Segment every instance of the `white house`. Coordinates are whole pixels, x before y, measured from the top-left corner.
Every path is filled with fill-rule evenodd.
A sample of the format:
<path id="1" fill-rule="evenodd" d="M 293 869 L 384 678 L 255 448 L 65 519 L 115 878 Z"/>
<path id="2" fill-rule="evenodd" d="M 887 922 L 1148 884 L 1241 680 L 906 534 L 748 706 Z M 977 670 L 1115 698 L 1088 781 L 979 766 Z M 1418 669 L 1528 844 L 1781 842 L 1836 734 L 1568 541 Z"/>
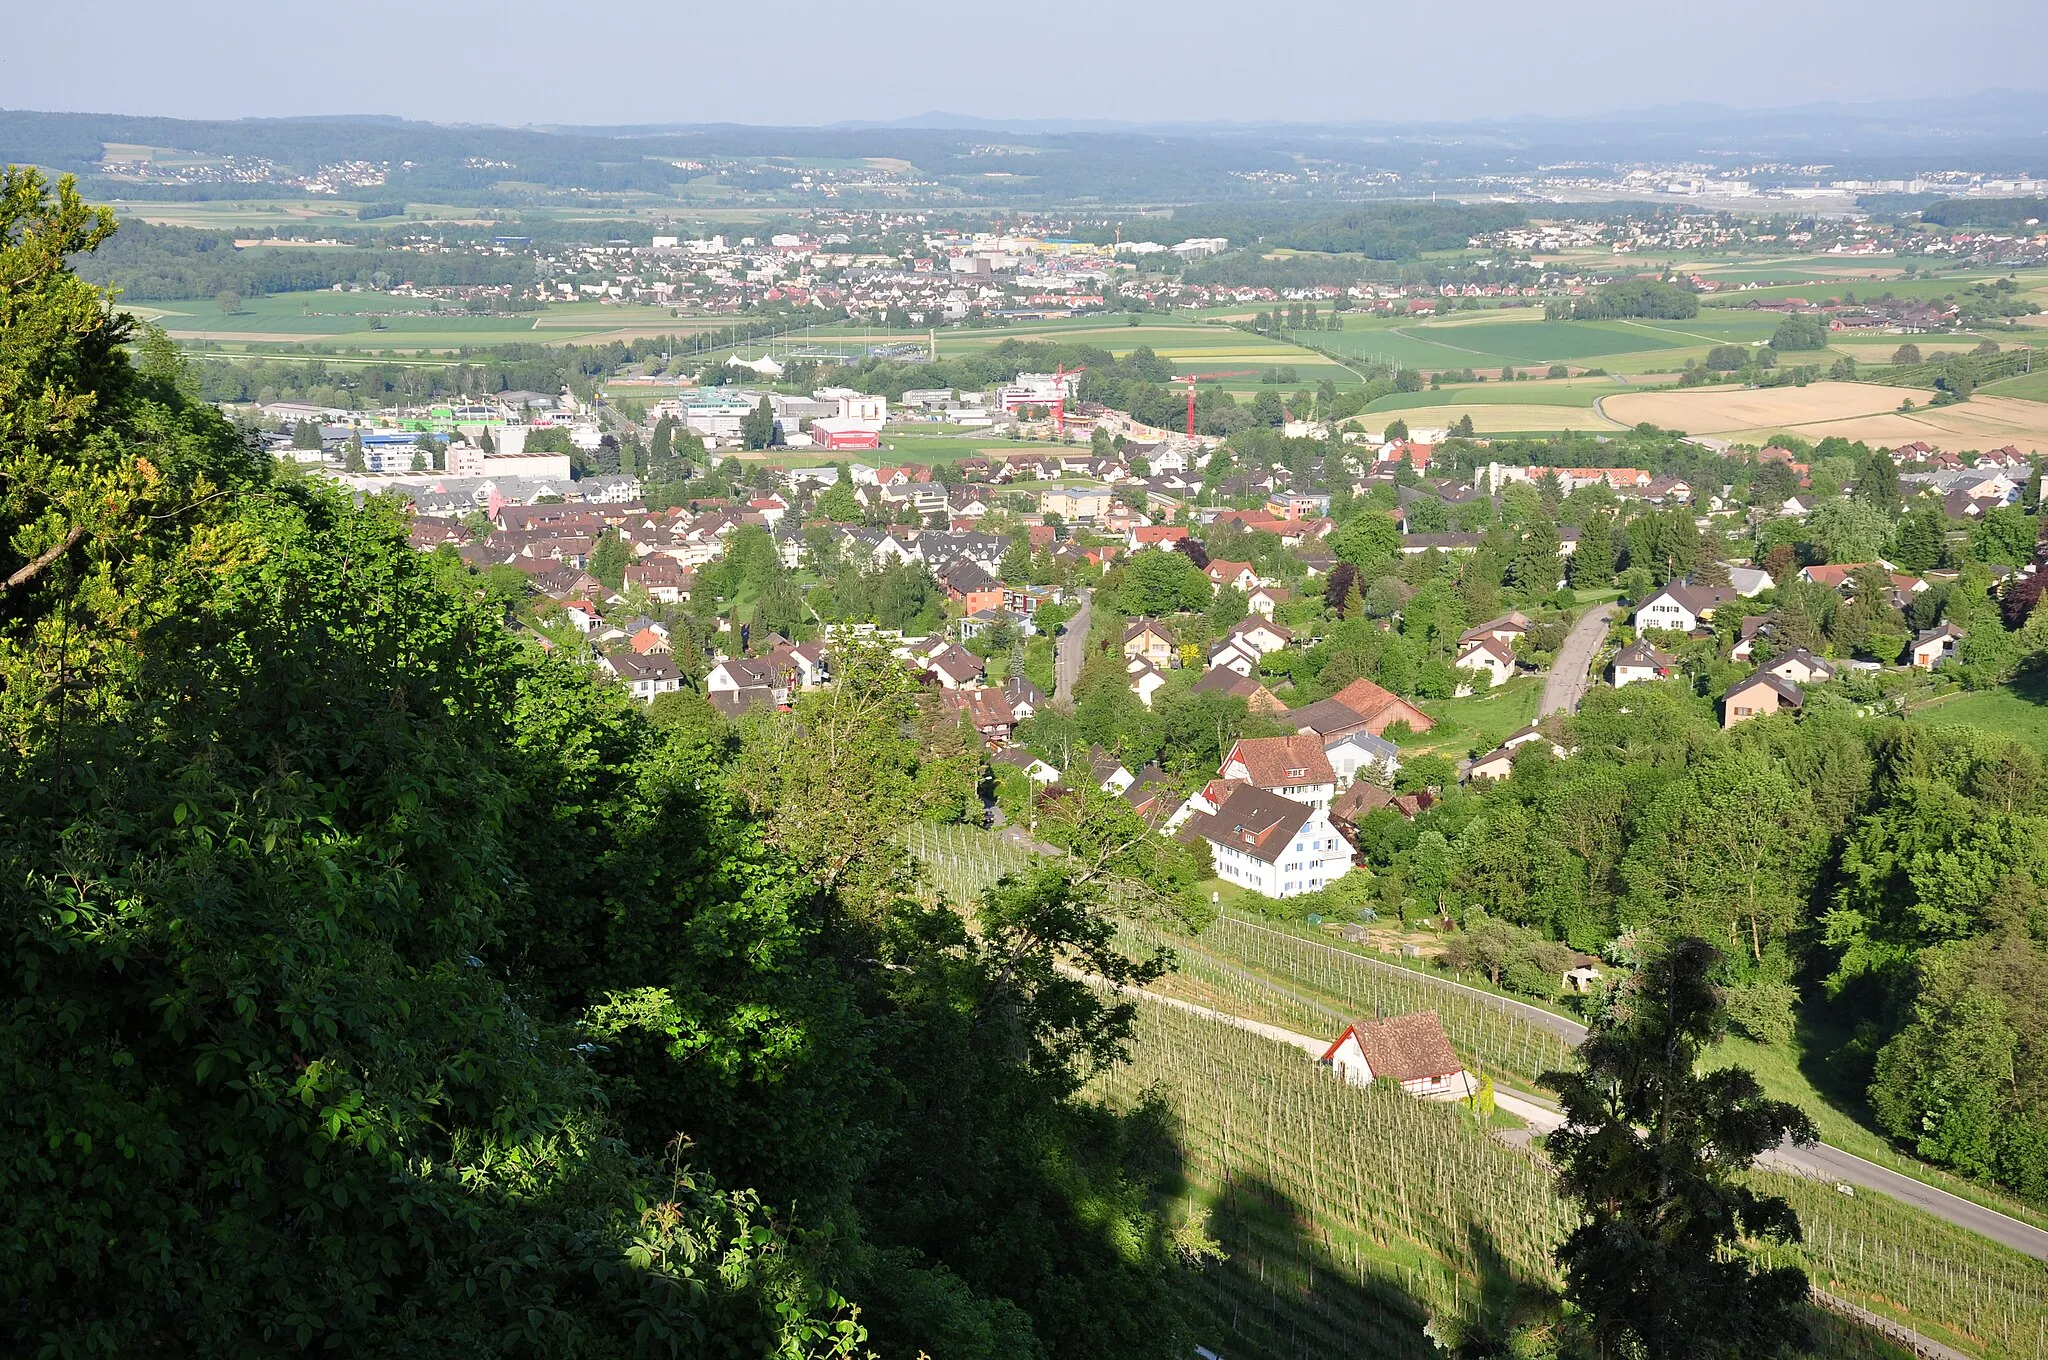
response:
<path id="1" fill-rule="evenodd" d="M 1638 632 L 1650 629 L 1691 632 L 1705 619 L 1710 619 L 1718 606 L 1735 597 L 1733 589 L 1695 586 L 1684 582 L 1672 582 L 1638 604 L 1632 623 Z"/>
<path id="2" fill-rule="evenodd" d="M 1771 658 L 1762 668 L 1763 672 L 1801 687 L 1834 679 L 1838 671 L 1834 664 L 1803 648 L 1796 648 Z"/>
<path id="3" fill-rule="evenodd" d="M 1498 686 L 1516 675 L 1516 662 L 1511 647 L 1488 635 L 1468 642 L 1454 664 L 1459 669 L 1488 673 L 1492 684 Z"/>
<path id="4" fill-rule="evenodd" d="M 1253 616 L 1240 622 L 1229 631 L 1228 638 L 1241 646 L 1251 648 L 1261 657 L 1280 651 L 1290 643 L 1293 636 L 1289 630 L 1261 616 Z"/>
<path id="5" fill-rule="evenodd" d="M 1935 628 L 1918 634 L 1911 648 L 1911 666 L 1931 671 L 1944 660 L 1954 655 L 1956 644 L 1965 634 L 1952 623 L 1945 622 Z"/>
<path id="6" fill-rule="evenodd" d="M 1151 707 L 1155 693 L 1166 685 L 1167 677 L 1149 662 L 1142 659 L 1133 659 L 1127 663 L 1128 685 L 1146 707 Z"/>
<path id="7" fill-rule="evenodd" d="M 1768 572 L 1757 567 L 1729 567 L 1731 587 L 1744 598 L 1752 598 L 1773 587 L 1775 582 Z"/>
<path id="8" fill-rule="evenodd" d="M 1274 619 L 1278 606 L 1289 597 L 1286 588 L 1260 585 L 1254 588 L 1246 595 L 1248 607 L 1255 613 L 1270 621 Z"/>
<path id="9" fill-rule="evenodd" d="M 1399 750 L 1394 744 L 1361 729 L 1328 741 L 1324 747 L 1340 792 L 1360 777 L 1370 778 L 1377 772 L 1390 779 L 1400 770 Z"/>
<path id="10" fill-rule="evenodd" d="M 1404 1092 L 1432 1099 L 1457 1100 L 1471 1096 L 1478 1088 L 1451 1047 L 1434 1010 L 1349 1025 L 1321 1058 L 1347 1084 L 1364 1087 L 1381 1078 L 1396 1081 Z"/>
<path id="11" fill-rule="evenodd" d="M 624 650 L 617 653 L 600 655 L 600 663 L 625 685 L 633 697 L 649 702 L 658 695 L 679 690 L 682 685 L 682 673 L 668 653 L 651 653 L 643 655 L 629 650 Z"/>
<path id="12" fill-rule="evenodd" d="M 1678 664 L 1678 659 L 1646 641 L 1638 640 L 1616 654 L 1613 660 L 1613 684 L 1616 689 L 1633 683 L 1662 680 L 1671 677 Z"/>
<path id="13" fill-rule="evenodd" d="M 1255 648 L 1233 636 L 1212 645 L 1208 650 L 1207 669 L 1224 668 L 1240 676 L 1251 677 L 1258 673 L 1261 656 Z"/>
<path id="14" fill-rule="evenodd" d="M 1324 810 L 1248 784 L 1236 784 L 1214 813 L 1198 813 L 1188 819 L 1177 835 L 1185 842 L 1205 841 L 1209 846 L 1218 877 L 1272 898 L 1287 898 L 1320 889 L 1351 871 L 1353 853 Z"/>

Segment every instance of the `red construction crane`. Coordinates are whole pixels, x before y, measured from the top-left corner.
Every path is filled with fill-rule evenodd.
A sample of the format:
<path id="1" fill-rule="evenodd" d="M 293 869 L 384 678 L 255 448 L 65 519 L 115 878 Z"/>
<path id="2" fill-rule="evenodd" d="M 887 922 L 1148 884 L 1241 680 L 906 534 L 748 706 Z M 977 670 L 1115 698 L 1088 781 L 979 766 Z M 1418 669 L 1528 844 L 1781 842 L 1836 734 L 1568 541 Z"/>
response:
<path id="1" fill-rule="evenodd" d="M 1188 386 L 1187 427 L 1186 434 L 1192 440 L 1195 436 L 1196 386 L 1197 381 L 1255 375 L 1256 370 L 1234 370 L 1210 373 L 1184 375 L 1176 381 L 1184 381 Z"/>
<path id="2" fill-rule="evenodd" d="M 1055 381 L 1055 400 L 1054 415 L 1056 435 L 1064 436 L 1064 401 L 1065 393 L 1063 365 L 1056 366 Z"/>

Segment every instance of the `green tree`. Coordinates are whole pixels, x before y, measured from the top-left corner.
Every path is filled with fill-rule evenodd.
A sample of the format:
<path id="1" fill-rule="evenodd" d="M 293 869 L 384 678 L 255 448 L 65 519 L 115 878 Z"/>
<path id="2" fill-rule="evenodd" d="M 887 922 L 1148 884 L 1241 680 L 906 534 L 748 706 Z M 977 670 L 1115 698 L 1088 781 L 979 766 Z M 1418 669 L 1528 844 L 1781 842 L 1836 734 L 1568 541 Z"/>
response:
<path id="1" fill-rule="evenodd" d="M 625 569 L 635 561 L 633 551 L 623 540 L 615 529 L 607 528 L 593 546 L 589 559 L 589 571 L 614 592 L 622 590 Z"/>
<path id="2" fill-rule="evenodd" d="M 1861 460 L 1854 485 L 1854 497 L 1877 510 L 1888 519 L 1895 519 L 1899 514 L 1902 502 L 1896 466 L 1888 452 L 1879 449 L 1872 451 Z"/>
<path id="3" fill-rule="evenodd" d="M 2019 567 L 2032 561 L 2038 540 L 2037 517 L 2027 514 L 2015 506 L 2000 506 L 1985 513 L 1968 533 L 1971 553 L 1980 561 Z"/>
<path id="4" fill-rule="evenodd" d="M 1577 547 L 1566 563 L 1569 583 L 1574 590 L 1604 589 L 1613 583 L 1615 552 L 1612 515 L 1597 513 L 1587 517 L 1581 527 Z"/>
<path id="5" fill-rule="evenodd" d="M 1686 777 L 1672 782 L 1654 799 L 1624 867 L 1635 902 L 1650 922 L 1675 934 L 1694 934 L 1727 941 L 1754 965 L 1764 963 L 1768 946 L 1778 945 L 1801 924 L 1809 850 L 1807 835 L 1812 805 L 1781 771 L 1760 757 L 1744 753 L 1703 762 Z"/>
<path id="6" fill-rule="evenodd" d="M 1360 511 L 1329 537 L 1329 550 L 1340 559 L 1351 564 L 1368 577 L 1377 574 L 1397 557 L 1401 545 L 1399 526 L 1391 516 L 1374 511 Z"/>
<path id="7" fill-rule="evenodd" d="M 322 448 L 322 429 L 318 422 L 309 419 L 300 422 L 293 427 L 292 448 L 300 450 L 318 450 Z"/>
<path id="8" fill-rule="evenodd" d="M 1868 563 L 1881 556 L 1891 537 L 1891 524 L 1881 510 L 1865 501 L 1832 499 L 1822 504 L 1807 522 L 1807 534 L 1824 552 L 1828 562 L 1838 564 Z"/>
<path id="9" fill-rule="evenodd" d="M 1105 580 L 1100 592 L 1108 606 L 1122 614 L 1134 616 L 1156 616 L 1207 609 L 1214 597 L 1209 580 L 1187 555 L 1179 552 L 1152 550 L 1133 554 Z"/>
<path id="10" fill-rule="evenodd" d="M 1891 559 L 1908 572 L 1921 573 L 1940 566 L 1946 550 L 1946 522 L 1940 511 L 1932 506 L 1925 506 L 1908 514 L 1900 521 L 1892 543 Z"/>
<path id="11" fill-rule="evenodd" d="M 751 450 L 768 449 L 774 443 L 776 418 L 771 400 L 764 395 L 756 407 L 741 419 L 741 436 L 744 447 Z"/>
<path id="12" fill-rule="evenodd" d="M 1827 348 L 1827 322 L 1820 316 L 1796 314 L 1786 316 L 1780 321 L 1769 342 L 1771 348 L 1780 351 L 1817 351 Z"/>
<path id="13" fill-rule="evenodd" d="M 233 316 L 240 311 L 242 303 L 240 295 L 234 291 L 225 289 L 218 292 L 215 299 L 218 310 L 224 318 Z"/>
<path id="14" fill-rule="evenodd" d="M 1802 1237 L 1797 1217 L 1785 1200 L 1753 1192 L 1740 1178 L 1758 1156 L 1787 1139 L 1809 1145 L 1817 1139 L 1810 1119 L 1793 1105 L 1767 1099 L 1752 1073 L 1732 1066 L 1701 1073 L 1698 1060 L 1725 1028 L 1725 1006 L 1711 979 L 1721 955 L 1702 939 L 1679 937 L 1654 955 L 1582 1044 L 1572 1070 L 1545 1074 L 1544 1082 L 1558 1092 L 1568 1123 L 1548 1139 L 1562 1191 L 1587 1217 L 1557 1249 L 1569 1299 L 1590 1317 L 1597 1342 L 1610 1354 L 1709 1360 L 1765 1360 L 1803 1342 L 1807 1279 L 1797 1266 L 1765 1267 L 1743 1248 L 1746 1242 L 1793 1243 Z"/>
<path id="15" fill-rule="evenodd" d="M 1921 980 L 1910 1023 L 1879 1054 L 1869 1097 L 1882 1125 L 1924 1157 L 1974 1177 L 1989 1178 L 1996 1168 L 2000 1124 L 2011 1115 L 2009 1094 L 2016 1085 L 2018 1040 L 2003 999 L 1990 988 L 1975 982 L 1961 950 L 1930 951 L 1920 965 Z"/>

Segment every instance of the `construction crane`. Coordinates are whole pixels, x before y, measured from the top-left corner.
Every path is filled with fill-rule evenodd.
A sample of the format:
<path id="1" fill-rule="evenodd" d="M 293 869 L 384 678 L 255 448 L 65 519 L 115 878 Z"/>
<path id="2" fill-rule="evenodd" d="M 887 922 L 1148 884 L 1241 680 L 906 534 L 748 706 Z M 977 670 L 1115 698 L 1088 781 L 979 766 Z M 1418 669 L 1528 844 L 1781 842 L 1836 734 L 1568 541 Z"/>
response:
<path id="1" fill-rule="evenodd" d="M 1186 429 L 1187 437 L 1192 440 L 1195 436 L 1196 396 L 1196 385 L 1198 381 L 1255 375 L 1256 370 L 1235 370 L 1200 374 L 1187 374 L 1176 380 L 1187 383 L 1187 408 Z"/>

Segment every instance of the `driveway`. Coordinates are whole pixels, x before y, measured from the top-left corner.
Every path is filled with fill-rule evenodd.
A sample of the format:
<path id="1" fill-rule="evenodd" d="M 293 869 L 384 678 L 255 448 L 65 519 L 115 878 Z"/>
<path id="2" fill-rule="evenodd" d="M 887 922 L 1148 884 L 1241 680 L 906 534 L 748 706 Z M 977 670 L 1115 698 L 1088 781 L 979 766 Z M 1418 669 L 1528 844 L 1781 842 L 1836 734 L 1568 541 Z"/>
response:
<path id="1" fill-rule="evenodd" d="M 1575 621 L 1559 650 L 1546 680 L 1539 706 L 1538 719 L 1557 712 L 1573 713 L 1582 701 L 1590 682 L 1590 669 L 1617 608 L 1614 603 L 1591 607 Z"/>
<path id="2" fill-rule="evenodd" d="M 1070 705 L 1073 701 L 1075 687 L 1081 672 L 1091 625 L 1092 593 L 1081 591 L 1081 608 L 1066 624 L 1062 633 L 1055 638 L 1056 658 L 1056 687 L 1053 697 L 1055 702 Z"/>

